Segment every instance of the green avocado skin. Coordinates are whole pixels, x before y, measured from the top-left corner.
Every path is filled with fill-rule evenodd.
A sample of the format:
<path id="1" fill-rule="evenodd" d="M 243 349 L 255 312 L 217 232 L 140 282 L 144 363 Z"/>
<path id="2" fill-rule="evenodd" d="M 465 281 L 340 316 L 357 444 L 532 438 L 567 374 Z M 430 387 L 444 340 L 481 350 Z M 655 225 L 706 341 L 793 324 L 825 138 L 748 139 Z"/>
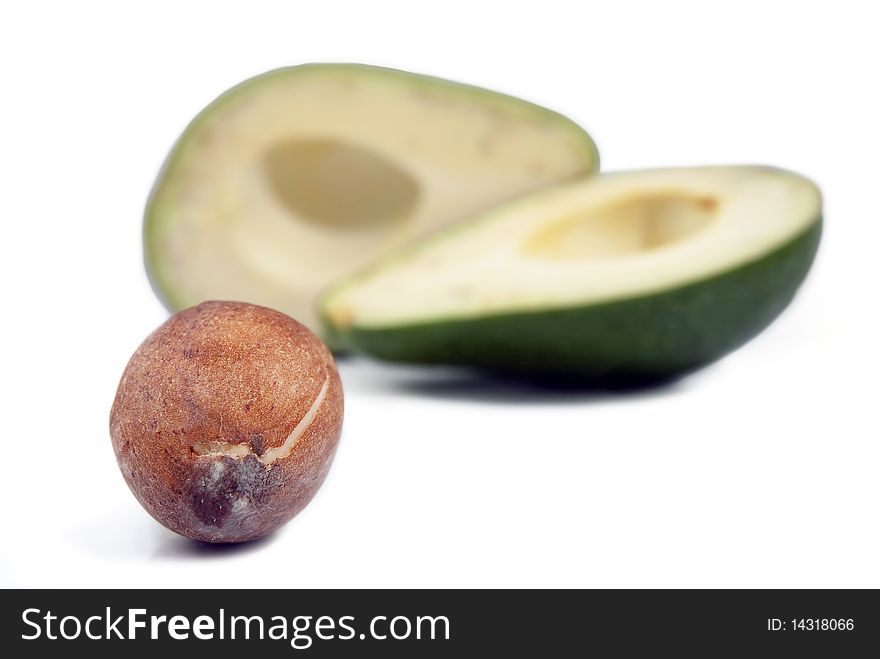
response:
<path id="1" fill-rule="evenodd" d="M 329 329 L 334 342 L 383 360 L 410 363 L 459 365 L 486 369 L 502 374 L 580 382 L 639 384 L 676 378 L 725 356 L 761 332 L 787 307 L 809 270 L 818 248 L 822 223 L 820 217 L 808 230 L 766 255 L 727 272 L 700 281 L 650 295 L 586 306 L 535 312 L 524 312 L 382 328 Z"/>

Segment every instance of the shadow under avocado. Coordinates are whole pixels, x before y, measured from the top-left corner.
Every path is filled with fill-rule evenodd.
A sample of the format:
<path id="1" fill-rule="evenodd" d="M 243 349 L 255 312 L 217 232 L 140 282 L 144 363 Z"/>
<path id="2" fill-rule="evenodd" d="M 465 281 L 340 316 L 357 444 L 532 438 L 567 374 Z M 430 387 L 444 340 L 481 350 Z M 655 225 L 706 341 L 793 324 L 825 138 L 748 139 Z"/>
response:
<path id="1" fill-rule="evenodd" d="M 266 536 L 252 541 L 237 543 L 212 543 L 192 540 L 175 534 L 170 534 L 163 528 L 160 545 L 153 555 L 154 559 L 184 560 L 189 559 L 203 560 L 208 559 L 218 559 L 247 554 L 261 549 L 273 543 L 277 538 L 277 533 L 272 533 Z"/>
<path id="2" fill-rule="evenodd" d="M 561 375 L 545 374 L 514 375 L 489 371 L 444 367 L 418 367 L 381 364 L 349 356 L 340 365 L 344 385 L 352 390 L 365 389 L 400 395 L 431 397 L 444 400 L 457 400 L 490 403 L 544 404 L 551 403 L 570 404 L 606 400 L 638 399 L 676 392 L 683 388 L 684 373 L 669 377 L 637 377 L 625 375 L 615 375 L 599 379 L 588 380 Z"/>

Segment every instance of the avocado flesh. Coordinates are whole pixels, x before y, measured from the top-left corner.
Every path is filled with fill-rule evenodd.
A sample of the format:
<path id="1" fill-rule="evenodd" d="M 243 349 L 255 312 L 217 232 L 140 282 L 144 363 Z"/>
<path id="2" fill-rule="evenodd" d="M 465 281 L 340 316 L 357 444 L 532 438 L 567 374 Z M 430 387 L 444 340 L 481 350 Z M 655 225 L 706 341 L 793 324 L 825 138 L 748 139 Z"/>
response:
<path id="1" fill-rule="evenodd" d="M 809 180 L 782 170 L 759 167 L 709 167 L 606 174 L 513 202 L 390 257 L 337 287 L 323 299 L 323 316 L 331 334 L 350 348 L 388 361 L 475 366 L 501 372 L 599 382 L 648 382 L 676 377 L 722 357 L 759 333 L 787 306 L 806 275 L 817 251 L 821 230 L 821 196 Z"/>
<path id="2" fill-rule="evenodd" d="M 316 329 L 314 306 L 318 293 L 328 285 L 405 242 L 527 192 L 593 174 L 599 165 L 595 146 L 587 134 L 568 119 L 527 102 L 469 86 L 383 68 L 342 64 L 314 64 L 277 70 L 252 79 L 226 92 L 195 118 L 174 147 L 159 176 L 145 211 L 145 264 L 156 292 L 173 311 L 210 299 L 241 300 L 276 308 Z"/>

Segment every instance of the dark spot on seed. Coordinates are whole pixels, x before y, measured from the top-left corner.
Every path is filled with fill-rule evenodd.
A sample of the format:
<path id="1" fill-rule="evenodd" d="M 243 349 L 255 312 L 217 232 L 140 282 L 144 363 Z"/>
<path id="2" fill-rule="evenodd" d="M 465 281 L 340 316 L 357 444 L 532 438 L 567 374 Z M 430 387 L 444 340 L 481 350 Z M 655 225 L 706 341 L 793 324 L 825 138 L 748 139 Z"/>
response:
<path id="1" fill-rule="evenodd" d="M 266 449 L 264 437 L 262 433 L 254 433 L 249 437 L 249 442 L 253 450 L 257 455 L 262 456 Z"/>
<path id="2" fill-rule="evenodd" d="M 256 503 L 262 503 L 271 491 L 279 478 L 267 470 L 253 454 L 241 459 L 237 459 L 227 456 L 219 456 L 195 460 L 193 467 L 193 473 L 186 486 L 186 500 L 197 519 L 206 525 L 220 529 L 228 525 L 233 526 L 241 523 L 241 516 Z M 235 512 L 236 504 L 242 498 L 249 503 L 241 512 Z"/>

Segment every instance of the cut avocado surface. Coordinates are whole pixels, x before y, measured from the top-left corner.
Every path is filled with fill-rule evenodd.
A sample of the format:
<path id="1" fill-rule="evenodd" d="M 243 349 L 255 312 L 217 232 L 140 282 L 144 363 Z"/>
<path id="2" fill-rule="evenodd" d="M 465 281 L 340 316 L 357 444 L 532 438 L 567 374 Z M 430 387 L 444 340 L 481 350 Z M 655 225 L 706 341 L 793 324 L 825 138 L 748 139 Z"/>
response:
<path id="1" fill-rule="evenodd" d="M 389 361 L 456 364 L 538 376 L 559 376 L 598 381 L 660 380 L 683 374 L 723 356 L 760 332 L 786 307 L 806 275 L 817 250 L 821 228 L 821 197 L 816 185 L 795 173 L 764 167 L 736 166 L 644 171 L 607 174 L 532 195 L 500 207 L 395 254 L 337 286 L 323 299 L 322 314 L 331 334 L 352 349 Z"/>
<path id="2" fill-rule="evenodd" d="M 597 152 L 591 138 L 571 121 L 551 111 L 511 97 L 470 86 L 384 68 L 344 64 L 315 64 L 276 70 L 244 82 L 218 98 L 190 124 L 170 154 L 155 185 L 145 213 L 145 261 L 155 290 L 173 311 L 209 299 L 241 300 L 278 309 L 315 328 L 314 304 L 319 290 L 397 245 L 522 194 L 591 174 L 598 168 Z"/>

